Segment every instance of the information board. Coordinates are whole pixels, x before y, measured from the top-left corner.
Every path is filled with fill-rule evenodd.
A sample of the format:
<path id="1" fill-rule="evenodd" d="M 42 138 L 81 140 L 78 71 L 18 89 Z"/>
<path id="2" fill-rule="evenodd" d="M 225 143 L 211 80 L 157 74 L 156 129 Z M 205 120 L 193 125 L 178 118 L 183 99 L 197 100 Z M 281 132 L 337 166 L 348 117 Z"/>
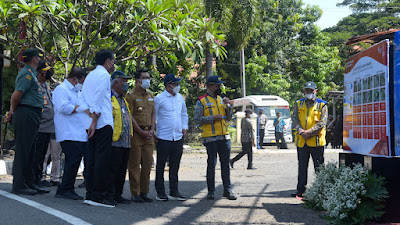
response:
<path id="1" fill-rule="evenodd" d="M 389 103 L 389 41 L 385 40 L 378 43 L 346 60 L 344 80 L 343 139 L 343 149 L 355 153 L 366 155 L 371 155 L 390 156 L 389 141 L 390 132 Z"/>
<path id="2" fill-rule="evenodd" d="M 393 78 L 394 76 L 393 89 L 394 89 L 393 93 L 395 93 L 393 97 L 394 105 L 394 142 L 395 154 L 396 156 L 400 156 L 400 33 L 398 30 L 394 35 L 394 73 Z"/>

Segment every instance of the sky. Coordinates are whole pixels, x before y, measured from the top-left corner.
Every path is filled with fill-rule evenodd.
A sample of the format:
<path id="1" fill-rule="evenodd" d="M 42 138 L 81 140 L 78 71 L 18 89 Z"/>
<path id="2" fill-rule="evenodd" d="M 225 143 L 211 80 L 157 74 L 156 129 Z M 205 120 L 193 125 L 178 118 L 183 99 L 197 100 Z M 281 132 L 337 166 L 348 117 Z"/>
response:
<path id="1" fill-rule="evenodd" d="M 313 5 L 317 5 L 322 9 L 323 13 L 317 24 L 321 29 L 323 29 L 334 26 L 335 25 L 343 18 L 351 14 L 351 10 L 347 7 L 337 7 L 336 4 L 342 2 L 342 0 L 304 0 L 302 1 L 306 4 Z"/>

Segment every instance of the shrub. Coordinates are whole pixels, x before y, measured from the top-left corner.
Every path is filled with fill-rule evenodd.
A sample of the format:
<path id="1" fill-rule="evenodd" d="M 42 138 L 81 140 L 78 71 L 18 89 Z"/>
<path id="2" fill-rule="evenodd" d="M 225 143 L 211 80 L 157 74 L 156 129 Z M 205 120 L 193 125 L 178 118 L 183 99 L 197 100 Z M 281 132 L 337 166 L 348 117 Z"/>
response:
<path id="1" fill-rule="evenodd" d="M 305 204 L 309 207 L 316 210 L 326 210 L 325 218 L 333 224 L 362 224 L 367 221 L 372 219 L 381 217 L 384 213 L 382 210 L 384 206 L 383 201 L 388 197 L 388 193 L 384 185 L 384 177 L 379 177 L 357 163 L 353 168 L 343 166 L 339 167 L 332 163 L 322 166 L 317 174 L 314 182 L 304 195 L 305 197 Z"/>

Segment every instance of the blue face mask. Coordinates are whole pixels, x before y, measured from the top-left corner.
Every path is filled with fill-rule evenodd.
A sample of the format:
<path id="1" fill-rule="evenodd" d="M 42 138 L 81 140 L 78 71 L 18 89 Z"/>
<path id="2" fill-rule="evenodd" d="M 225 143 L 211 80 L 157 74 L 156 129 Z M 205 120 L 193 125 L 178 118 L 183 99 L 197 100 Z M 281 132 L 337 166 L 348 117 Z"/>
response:
<path id="1" fill-rule="evenodd" d="M 129 88 L 129 84 L 128 83 L 124 83 L 121 88 L 123 88 L 121 89 L 125 92 L 127 92 Z"/>
<path id="2" fill-rule="evenodd" d="M 141 87 L 144 89 L 148 89 L 150 86 L 150 79 L 143 79 L 142 82 Z"/>

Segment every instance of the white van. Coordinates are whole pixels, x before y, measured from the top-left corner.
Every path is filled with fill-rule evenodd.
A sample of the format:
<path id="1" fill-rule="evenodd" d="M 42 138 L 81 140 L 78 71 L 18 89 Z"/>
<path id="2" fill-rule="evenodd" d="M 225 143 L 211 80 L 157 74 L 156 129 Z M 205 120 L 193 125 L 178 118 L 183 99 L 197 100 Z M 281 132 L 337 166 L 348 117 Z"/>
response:
<path id="1" fill-rule="evenodd" d="M 262 108 L 264 110 L 264 114 L 268 117 L 268 121 L 265 130 L 264 143 L 275 143 L 275 130 L 273 125 L 273 121 L 276 117 L 276 113 L 280 111 L 281 116 L 284 120 L 286 124 L 284 132 L 284 137 L 286 142 L 293 142 L 292 135 L 292 122 L 289 107 L 289 103 L 281 97 L 272 95 L 251 95 L 233 100 L 233 113 L 243 112 L 247 109 L 252 109 L 255 113 L 259 114 L 259 110 Z M 258 133 L 258 127 L 257 129 L 257 135 Z"/>

